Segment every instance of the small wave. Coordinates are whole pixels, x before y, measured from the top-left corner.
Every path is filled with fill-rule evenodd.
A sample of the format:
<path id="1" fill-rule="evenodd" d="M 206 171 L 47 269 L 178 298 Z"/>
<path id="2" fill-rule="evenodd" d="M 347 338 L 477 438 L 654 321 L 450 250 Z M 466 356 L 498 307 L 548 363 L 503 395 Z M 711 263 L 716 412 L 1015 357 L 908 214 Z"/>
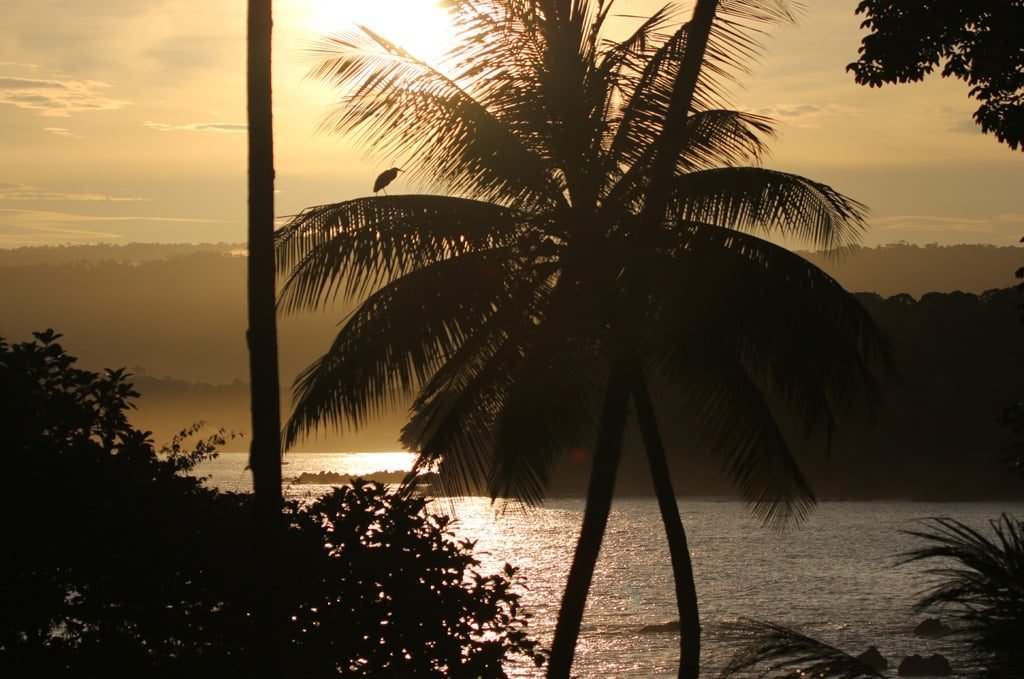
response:
<path id="1" fill-rule="evenodd" d="M 400 470 L 383 470 L 364 474 L 354 474 L 342 473 L 331 471 L 303 472 L 290 480 L 295 484 L 342 485 L 350 484 L 357 479 L 388 484 L 399 484 L 405 480 L 409 472 Z M 418 483 L 429 483 L 435 475 L 431 474 L 423 474 L 418 477 Z"/>

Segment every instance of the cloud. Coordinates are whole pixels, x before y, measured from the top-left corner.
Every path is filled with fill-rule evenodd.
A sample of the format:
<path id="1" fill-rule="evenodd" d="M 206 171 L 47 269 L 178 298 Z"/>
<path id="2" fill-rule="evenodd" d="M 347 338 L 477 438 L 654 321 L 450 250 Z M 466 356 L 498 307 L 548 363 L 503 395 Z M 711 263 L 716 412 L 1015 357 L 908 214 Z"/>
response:
<path id="1" fill-rule="evenodd" d="M 944 217 L 929 215 L 901 215 L 882 218 L 872 220 L 872 225 L 875 229 L 892 232 L 922 233 L 967 234 L 1004 235 L 1008 233 L 1024 230 L 1024 214 L 1014 213 L 1004 213 L 988 217 L 976 218 Z"/>
<path id="2" fill-rule="evenodd" d="M 16 77 L 0 77 L 0 89 L 30 90 L 35 89 L 67 89 L 66 85 L 60 81 L 22 78 Z"/>
<path id="3" fill-rule="evenodd" d="M 816 105 L 805 104 L 801 105 L 779 105 L 761 110 L 762 113 L 781 118 L 796 118 L 805 117 L 821 113 L 822 108 Z"/>
<path id="4" fill-rule="evenodd" d="M 123 72 L 130 59 L 137 58 L 135 47 L 144 40 L 150 30 L 147 23 L 162 12 L 162 7 L 172 4 L 171 0 L 105 0 L 101 2 L 77 0 L 3 0 L 3 31 L 6 48 L 4 57 L 21 62 L 38 62 L 55 72 L 76 74 Z M 217 4 L 192 2 L 193 7 L 188 8 L 201 17 L 205 5 Z"/>
<path id="5" fill-rule="evenodd" d="M 103 90 L 110 88 L 109 84 L 93 80 L 61 79 L 44 79 L 13 77 L 0 77 L 0 104 L 8 104 L 22 109 L 38 111 L 40 115 L 50 117 L 69 117 L 74 113 L 83 111 L 110 110 L 120 109 L 129 102 L 108 97 L 103 94 Z"/>
<path id="6" fill-rule="evenodd" d="M 146 121 L 143 126 L 150 129 L 162 132 L 177 131 L 213 132 L 220 133 L 238 133 L 247 131 L 247 124 L 241 123 L 211 122 L 194 123 L 182 125 L 174 125 L 150 121 Z"/>
<path id="7" fill-rule="evenodd" d="M 94 242 L 98 240 L 114 240 L 123 238 L 122 234 L 90 227 L 76 226 L 74 219 L 66 219 L 71 216 L 57 213 L 0 208 L 0 245 L 7 247 L 75 242 Z M 11 185 L 4 184 L 5 189 Z"/>
<path id="8" fill-rule="evenodd" d="M 121 240 L 127 237 L 125 232 L 133 234 L 131 238 L 138 239 L 140 232 L 145 232 L 148 226 L 155 223 L 160 225 L 175 224 L 183 229 L 191 225 L 203 225 L 203 230 L 208 228 L 204 225 L 228 223 L 221 220 L 183 217 L 164 217 L 144 215 L 128 216 L 87 215 L 67 212 L 0 208 L 0 247 L 10 247 L 78 242 L 91 242 Z"/>
<path id="9" fill-rule="evenodd" d="M 77 139 L 81 138 L 81 136 L 73 133 L 72 131 L 66 128 L 58 127 L 47 127 L 42 130 L 58 136 Z"/>
<path id="10" fill-rule="evenodd" d="M 0 201 L 71 201 L 94 202 L 140 202 L 148 199 L 132 197 L 111 196 L 104 194 L 85 192 L 63 192 L 40 188 L 32 186 L 14 183 L 0 183 Z M 46 128 L 50 130 L 63 128 Z"/>
<path id="11" fill-rule="evenodd" d="M 56 223 L 149 222 L 172 223 L 228 223 L 222 220 L 200 218 L 147 216 L 141 215 L 132 216 L 88 215 L 50 211 L 30 210 L 7 208 L 0 208 L 0 223 L 7 222 L 17 219 L 28 226 L 34 223 Z"/>
<path id="12" fill-rule="evenodd" d="M 12 228 L 0 221 L 0 242 L 9 247 L 55 243 L 80 242 L 93 242 L 100 240 L 120 239 L 125 238 L 123 234 L 101 231 L 73 228 L 63 228 L 39 225 L 31 225 Z"/>
<path id="13" fill-rule="evenodd" d="M 858 117 L 863 113 L 860 109 L 836 103 L 829 103 L 824 105 L 808 104 L 777 104 L 773 106 L 758 109 L 756 113 L 796 127 L 818 127 L 822 119 L 827 118 L 850 117 Z"/>
<path id="14" fill-rule="evenodd" d="M 965 115 L 961 112 L 957 112 L 957 115 L 949 115 L 950 122 L 944 130 L 954 133 L 961 133 L 977 135 L 982 133 L 982 128 L 969 114 Z"/>

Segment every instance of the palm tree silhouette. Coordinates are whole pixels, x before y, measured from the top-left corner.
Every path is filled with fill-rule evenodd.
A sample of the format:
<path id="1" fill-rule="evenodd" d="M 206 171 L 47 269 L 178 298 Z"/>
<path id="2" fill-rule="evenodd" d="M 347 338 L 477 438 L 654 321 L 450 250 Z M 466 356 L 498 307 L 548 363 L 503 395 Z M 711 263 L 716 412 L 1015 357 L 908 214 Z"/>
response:
<path id="1" fill-rule="evenodd" d="M 306 209 L 277 234 L 278 264 L 289 272 L 281 295 L 284 311 L 317 307 L 338 295 L 361 300 L 326 353 L 295 380 L 295 408 L 285 430 L 287 443 L 321 425 L 356 425 L 403 394 L 416 396 L 403 441 L 419 453 L 419 469 L 439 463 L 439 476 L 451 494 L 483 489 L 493 497 L 541 499 L 553 464 L 570 449 L 592 448 L 592 466 L 584 519 L 555 635 L 549 676 L 567 677 L 609 509 L 630 401 L 635 404 L 670 545 L 681 619 L 680 676 L 698 676 L 700 628 L 690 560 L 650 396 L 652 380 L 717 454 L 741 493 L 767 522 L 778 525 L 806 513 L 814 501 L 770 408 L 781 401 L 811 426 L 830 430 L 836 415 L 875 387 L 864 359 L 885 349 L 865 311 L 835 281 L 801 258 L 753 234 L 780 234 L 829 248 L 856 241 L 863 226 L 863 207 L 822 184 L 759 167 L 770 120 L 724 108 L 720 88 L 756 50 L 755 25 L 790 18 L 784 1 L 699 0 L 692 21 L 680 25 L 673 7 L 662 8 L 617 42 L 604 34 L 612 2 L 553 0 L 457 0 L 449 4 L 460 38 L 442 72 L 366 28 L 324 39 L 315 73 L 345 94 L 327 128 L 357 135 L 378 152 L 394 155 L 413 177 L 445 189 L 447 194 L 370 197 Z"/>
<path id="2" fill-rule="evenodd" d="M 283 676 L 284 612 L 277 595 L 280 572 L 280 532 L 282 528 L 280 404 L 275 305 L 274 212 L 274 186 L 271 73 L 272 3 L 268 0 L 249 0 L 247 15 L 247 80 L 249 213 L 248 226 L 248 320 L 247 339 L 250 371 L 252 438 L 249 464 L 253 472 L 255 518 L 260 529 L 257 533 L 261 562 L 255 565 L 262 573 L 266 586 L 258 599 L 261 608 L 256 612 L 256 637 L 252 642 L 253 667 L 259 667 L 266 676 Z"/>

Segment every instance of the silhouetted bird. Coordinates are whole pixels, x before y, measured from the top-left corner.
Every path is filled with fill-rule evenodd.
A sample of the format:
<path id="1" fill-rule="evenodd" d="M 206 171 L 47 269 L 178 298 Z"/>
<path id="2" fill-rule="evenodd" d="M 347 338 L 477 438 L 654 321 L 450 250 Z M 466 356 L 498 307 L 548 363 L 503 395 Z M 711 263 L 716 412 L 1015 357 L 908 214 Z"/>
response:
<path id="1" fill-rule="evenodd" d="M 375 180 L 373 189 L 374 193 L 382 190 L 396 178 L 399 172 L 403 171 L 401 168 L 393 167 L 381 173 Z"/>

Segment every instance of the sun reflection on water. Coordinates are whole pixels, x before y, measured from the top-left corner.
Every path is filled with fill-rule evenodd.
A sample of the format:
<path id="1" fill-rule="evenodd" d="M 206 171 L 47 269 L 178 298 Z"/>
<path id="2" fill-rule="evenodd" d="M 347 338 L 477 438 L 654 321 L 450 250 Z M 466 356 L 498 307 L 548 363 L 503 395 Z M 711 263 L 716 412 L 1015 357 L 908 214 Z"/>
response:
<path id="1" fill-rule="evenodd" d="M 742 503 L 708 498 L 682 498 L 680 504 L 691 545 L 705 635 L 701 658 L 707 675 L 716 676 L 734 650 L 717 635 L 721 623 L 748 616 L 784 624 L 856 652 L 876 643 L 891 662 L 911 653 L 931 652 L 956 653 L 938 640 L 926 647 L 912 633 L 915 616 L 912 606 L 923 583 L 922 565 L 895 568 L 896 556 L 910 549 L 912 540 L 903 532 L 922 516 L 953 515 L 978 528 L 1002 510 L 1024 515 L 1023 504 L 875 502 L 824 502 L 800 529 L 784 534 L 763 530 Z M 669 559 L 656 502 L 650 498 L 616 498 L 589 599 L 573 670 L 582 678 L 676 677 L 679 641 L 672 633 L 642 633 L 642 627 L 677 619 Z M 502 507 L 484 498 L 435 499 L 431 510 L 444 513 L 454 510 L 456 536 L 475 541 L 482 572 L 495 572 L 507 562 L 519 567 L 529 586 L 522 601 L 532 616 L 530 630 L 547 647 L 550 643 L 583 511 L 583 499 L 551 499 L 539 508 Z M 285 477 L 311 472 L 363 473 L 410 468 L 415 456 L 408 452 L 347 454 L 288 454 Z M 215 461 L 214 482 L 224 488 L 219 478 L 233 479 L 237 490 L 249 490 L 244 454 L 228 454 Z M 312 498 L 328 491 L 330 486 L 290 484 L 284 489 L 292 499 Z M 538 676 L 532 665 L 508 666 L 510 677 L 522 678 Z"/>

